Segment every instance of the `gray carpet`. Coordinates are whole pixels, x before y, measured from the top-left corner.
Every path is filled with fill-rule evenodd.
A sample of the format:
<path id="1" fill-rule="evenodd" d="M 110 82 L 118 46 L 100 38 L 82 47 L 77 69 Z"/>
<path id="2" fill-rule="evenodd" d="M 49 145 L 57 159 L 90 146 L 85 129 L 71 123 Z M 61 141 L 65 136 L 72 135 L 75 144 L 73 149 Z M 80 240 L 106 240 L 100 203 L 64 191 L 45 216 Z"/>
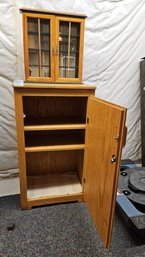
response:
<path id="1" fill-rule="evenodd" d="M 94 225 L 86 207 L 85 203 L 75 203 L 52 205 L 43 207 L 33 208 L 32 210 L 22 211 L 20 210 L 19 201 L 19 195 L 14 196 L 0 197 L 0 257 L 76 257 L 102 257 L 106 256 L 111 257 L 126 257 L 130 256 L 135 257 L 140 257 L 145 256 L 145 243 L 141 244 L 140 240 L 132 235 L 124 225 L 116 213 L 115 216 L 111 251 L 109 252 L 104 248 Z M 15 225 L 14 230 L 8 231 L 7 226 L 12 221 Z"/>

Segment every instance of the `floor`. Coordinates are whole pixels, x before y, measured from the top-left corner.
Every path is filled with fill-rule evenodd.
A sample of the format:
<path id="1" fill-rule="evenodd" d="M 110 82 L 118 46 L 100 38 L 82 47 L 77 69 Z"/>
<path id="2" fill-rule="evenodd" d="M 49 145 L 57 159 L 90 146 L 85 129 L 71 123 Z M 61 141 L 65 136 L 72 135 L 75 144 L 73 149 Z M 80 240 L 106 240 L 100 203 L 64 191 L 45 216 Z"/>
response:
<path id="1" fill-rule="evenodd" d="M 0 257 L 106 257 L 104 256 L 113 257 L 126 257 L 130 256 L 135 257 L 140 257 L 145 256 L 145 242 L 142 242 L 139 238 L 134 236 L 133 233 L 128 230 L 116 212 L 113 231 L 112 243 L 110 252 L 104 248 L 94 224 L 89 214 L 85 203 L 73 203 L 59 204 L 33 208 L 32 210 L 22 211 L 20 208 L 19 199 L 19 195 L 15 195 L 11 196 L 0 197 Z M 8 230 L 9 223 L 14 224 L 14 230 Z"/>

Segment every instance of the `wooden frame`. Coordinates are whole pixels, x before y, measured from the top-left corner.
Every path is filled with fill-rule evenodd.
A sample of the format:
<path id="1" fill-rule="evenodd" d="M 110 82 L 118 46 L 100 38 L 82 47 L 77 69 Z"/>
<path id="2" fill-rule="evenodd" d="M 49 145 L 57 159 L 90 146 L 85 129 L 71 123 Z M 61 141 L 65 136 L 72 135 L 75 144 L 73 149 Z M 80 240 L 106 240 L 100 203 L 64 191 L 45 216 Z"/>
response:
<path id="1" fill-rule="evenodd" d="M 14 87 L 18 148 L 20 176 L 21 206 L 22 209 L 30 209 L 34 206 L 38 206 L 47 204 L 76 201 L 85 201 L 99 232 L 105 247 L 110 248 L 117 187 L 122 146 L 124 138 L 124 130 L 126 114 L 126 108 L 102 100 L 95 97 L 95 87 L 91 86 L 46 84 L 34 85 L 26 82 L 24 87 Z M 50 122 L 53 116 L 54 123 Z M 24 119 L 22 113 L 26 114 Z M 111 160 L 114 155 L 115 159 Z"/>
<path id="2" fill-rule="evenodd" d="M 23 13 L 23 31 L 24 53 L 25 71 L 26 80 L 29 81 L 37 81 L 50 82 L 54 81 L 54 56 L 53 52 L 54 44 L 54 35 L 51 31 L 55 30 L 54 29 L 54 17 L 53 15 L 41 14 L 29 13 Z M 29 75 L 29 63 L 28 44 L 28 26 L 27 19 L 30 18 L 37 18 L 39 22 L 40 19 L 45 19 L 50 20 L 50 31 L 51 35 L 52 34 L 50 38 L 50 77 L 33 77 Z M 40 57 L 40 27 L 38 30 L 39 36 L 38 45 L 39 43 L 39 49 L 38 47 L 39 53 L 39 59 Z"/>
<path id="3" fill-rule="evenodd" d="M 58 16 L 53 13 L 48 14 L 39 12 L 30 11 L 28 10 L 26 11 L 22 9 L 23 17 L 23 31 L 24 53 L 25 73 L 25 77 L 26 81 L 45 82 L 65 82 L 63 83 L 70 82 L 77 83 L 82 81 L 82 69 L 83 55 L 84 33 L 84 17 L 80 15 L 74 17 L 70 15 L 70 17 L 63 14 Z M 41 49 L 40 36 L 40 19 L 46 19 L 50 20 L 50 77 L 42 77 L 40 73 L 38 77 L 34 77 L 29 74 L 29 63 L 28 42 L 28 21 L 27 23 L 28 18 L 34 18 L 38 19 L 38 40 L 39 60 L 42 60 L 41 59 L 41 52 L 40 54 Z M 59 70 L 59 22 L 62 21 L 67 21 L 71 23 L 74 22 L 80 24 L 80 28 L 79 49 L 78 72 L 78 77 L 76 78 L 60 78 L 58 68 Z M 39 66 L 41 70 L 41 61 L 40 61 Z"/>
<path id="4" fill-rule="evenodd" d="M 24 52 L 26 80 L 32 80 L 34 83 L 24 83 L 24 87 L 14 87 L 17 135 L 20 178 L 20 196 L 22 209 L 30 209 L 34 206 L 64 202 L 79 201 L 85 201 L 98 230 L 101 238 L 105 246 L 110 249 L 114 212 L 122 146 L 124 142 L 124 132 L 126 113 L 126 108 L 116 105 L 95 97 L 95 86 L 84 86 L 76 83 L 81 82 L 82 78 L 83 41 L 84 35 L 84 15 L 80 15 L 49 12 L 31 9 L 20 9 L 23 13 L 24 43 Z M 50 77 L 35 77 L 29 76 L 28 33 L 27 20 L 28 16 L 38 19 L 38 33 L 39 65 L 41 69 L 41 58 L 40 19 L 50 19 L 50 62 L 51 66 Z M 79 49 L 78 74 L 78 78 L 64 78 L 59 76 L 59 58 L 58 54 L 59 40 L 59 25 L 61 21 L 68 22 L 68 62 L 67 64 L 70 69 L 70 47 L 71 23 L 79 23 L 80 27 Z M 60 84 L 50 84 L 44 82 L 61 82 Z M 68 84 L 71 82 L 75 84 Z"/>
<path id="5" fill-rule="evenodd" d="M 72 82 L 77 83 L 82 81 L 82 71 L 83 59 L 83 55 L 84 37 L 84 21 L 83 19 L 75 18 L 62 17 L 60 16 L 61 17 L 56 17 L 56 47 L 58 50 L 56 56 L 56 66 L 55 81 L 58 82 Z M 76 23 L 80 24 L 80 34 L 79 51 L 78 70 L 78 77 L 76 78 L 60 78 L 59 75 L 59 55 L 58 57 L 59 49 L 59 24 L 61 21 L 68 22 L 69 22 L 69 31 L 70 29 L 70 23 Z M 69 47 L 70 49 L 70 32 L 69 34 Z M 67 50 L 69 51 L 69 49 Z"/>
<path id="6" fill-rule="evenodd" d="M 89 121 L 86 128 L 86 142 L 84 166 L 85 169 L 84 174 L 84 199 L 87 204 L 88 208 L 99 231 L 103 242 L 106 247 L 110 248 L 111 237 L 116 198 L 119 171 L 121 155 L 122 146 L 124 134 L 124 130 L 126 115 L 126 109 L 117 105 L 92 96 L 90 96 L 88 101 L 87 116 Z M 115 161 L 112 161 L 112 156 L 115 156 Z M 92 172 L 88 172 L 89 169 Z"/>
<path id="7" fill-rule="evenodd" d="M 44 97 L 42 96 L 49 97 L 66 97 L 70 98 L 76 96 L 79 102 L 79 97 L 86 98 L 90 95 L 95 94 L 95 88 L 94 86 L 70 85 L 66 85 L 42 84 L 37 87 L 37 85 L 34 87 L 32 83 L 28 83 L 23 87 L 14 87 L 15 103 L 16 113 L 17 135 L 19 154 L 20 182 L 21 190 L 20 188 L 21 194 L 21 205 L 22 209 L 32 208 L 32 206 L 42 205 L 52 203 L 71 201 L 82 201 L 83 197 L 82 193 L 66 195 L 37 198 L 29 199 L 27 196 L 27 187 L 28 189 L 27 181 L 26 156 L 25 158 L 26 153 L 40 152 L 73 151 L 80 151 L 84 150 L 84 144 L 59 145 L 55 146 L 26 147 L 25 144 L 24 133 L 28 131 L 46 131 L 53 130 L 51 131 L 60 130 L 78 130 L 83 129 L 84 131 L 86 126 L 84 122 L 84 124 L 73 124 L 47 125 L 42 125 L 24 126 L 23 116 L 24 110 L 23 101 L 23 97 Z M 21 109 L 21 111 L 18 110 Z"/>

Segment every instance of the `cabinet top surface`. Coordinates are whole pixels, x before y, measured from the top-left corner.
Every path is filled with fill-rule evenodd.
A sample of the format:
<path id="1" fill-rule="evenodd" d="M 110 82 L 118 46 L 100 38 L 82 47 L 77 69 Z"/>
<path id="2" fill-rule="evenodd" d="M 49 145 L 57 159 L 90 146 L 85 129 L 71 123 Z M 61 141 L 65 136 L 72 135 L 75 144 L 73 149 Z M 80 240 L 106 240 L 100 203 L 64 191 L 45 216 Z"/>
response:
<path id="1" fill-rule="evenodd" d="M 75 89 L 73 90 L 78 89 L 84 90 L 89 89 L 93 90 L 92 89 L 96 90 L 96 86 L 89 85 L 77 84 L 57 84 L 41 83 L 24 83 L 24 86 L 15 86 L 13 83 L 13 87 L 15 88 L 24 89 L 22 88 L 33 89 L 43 89 L 41 88 L 50 89 Z"/>
<path id="2" fill-rule="evenodd" d="M 87 16 L 84 14 L 70 13 L 62 12 L 58 12 L 50 10 L 37 9 L 29 8 L 20 8 L 20 12 L 25 13 L 25 12 L 30 13 L 36 13 L 49 14 L 61 16 L 65 16 L 74 17 L 86 18 Z"/>

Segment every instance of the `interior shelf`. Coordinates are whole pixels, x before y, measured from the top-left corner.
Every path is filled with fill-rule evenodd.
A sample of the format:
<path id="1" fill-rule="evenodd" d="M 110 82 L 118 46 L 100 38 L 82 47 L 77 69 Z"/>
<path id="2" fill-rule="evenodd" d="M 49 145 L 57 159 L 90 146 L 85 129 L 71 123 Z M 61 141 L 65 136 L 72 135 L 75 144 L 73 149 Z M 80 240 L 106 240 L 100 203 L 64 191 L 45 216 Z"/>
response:
<path id="1" fill-rule="evenodd" d="M 67 124 L 65 125 L 34 125 L 24 126 L 24 131 L 30 131 L 45 130 L 54 130 L 58 129 L 61 130 L 76 129 L 84 129 L 86 128 L 86 124 Z"/>
<path id="2" fill-rule="evenodd" d="M 63 145 L 47 146 L 41 146 L 29 147 L 25 147 L 25 152 L 43 152 L 47 151 L 45 152 L 50 151 L 59 151 L 74 150 L 81 150 L 85 148 L 85 145 L 83 144 L 77 144 L 79 145 L 75 144 L 76 145 L 71 144 L 73 145 Z"/>
<path id="3" fill-rule="evenodd" d="M 53 196 L 57 196 L 75 194 L 82 193 L 82 187 L 80 183 L 79 179 L 76 173 L 77 172 L 69 172 L 67 173 L 63 173 L 59 174 L 55 173 L 55 174 L 42 175 L 28 176 L 27 179 L 27 196 L 29 199 L 32 198 L 36 198 Z"/>

